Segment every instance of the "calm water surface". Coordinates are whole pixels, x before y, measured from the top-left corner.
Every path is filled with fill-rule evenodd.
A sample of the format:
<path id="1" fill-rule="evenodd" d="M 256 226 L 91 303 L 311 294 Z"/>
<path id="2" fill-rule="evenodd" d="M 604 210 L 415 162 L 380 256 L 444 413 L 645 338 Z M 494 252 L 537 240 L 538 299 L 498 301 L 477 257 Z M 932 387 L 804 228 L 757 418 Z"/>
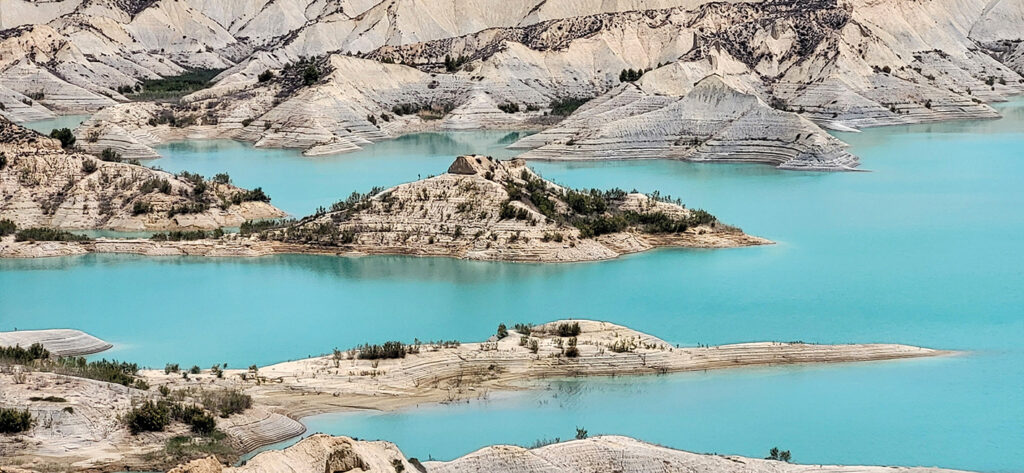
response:
<path id="1" fill-rule="evenodd" d="M 704 165 L 657 161 L 601 163 L 534 163 L 542 175 L 572 186 L 618 187 L 673 194 L 755 234 L 778 241 L 775 246 L 714 251 L 662 250 L 599 263 L 552 265 L 485 263 L 433 258 L 280 256 L 257 259 L 148 258 L 106 255 L 27 261 L 0 260 L 0 328 L 77 327 L 117 344 L 111 355 L 158 367 L 166 363 L 245 366 L 308 356 L 369 341 L 442 338 L 479 339 L 501 322 L 540 322 L 565 316 L 611 320 L 684 344 L 774 340 L 828 342 L 898 342 L 969 351 L 960 357 L 841 366 L 780 368 L 648 377 L 558 381 L 544 391 L 491 396 L 490 400 L 450 406 L 432 406 L 392 413 L 336 414 L 305 419 L 311 430 L 393 440 L 411 457 L 451 458 L 490 443 L 532 444 L 538 438 L 571 437 L 577 425 L 596 433 L 624 434 L 684 449 L 762 456 L 774 445 L 792 450 L 797 462 L 926 465 L 989 471 L 1024 471 L 1024 258 L 1020 249 L 1024 224 L 1024 102 L 1001 108 L 1007 119 L 878 129 L 843 136 L 871 173 L 787 173 L 756 165 Z M 393 149 L 327 158 L 285 158 L 230 143 L 223 159 L 186 152 L 155 163 L 167 169 L 186 168 L 209 175 L 226 170 L 243 186 L 261 185 L 287 210 L 299 214 L 352 192 L 442 172 L 465 145 L 499 141 L 502 134 L 421 135 L 392 142 Z M 420 153 L 421 140 L 446 143 Z"/>
<path id="2" fill-rule="evenodd" d="M 47 135 L 54 129 L 67 128 L 73 130 L 90 117 L 88 115 L 65 115 L 52 119 L 32 121 L 20 124 L 25 127 Z"/>

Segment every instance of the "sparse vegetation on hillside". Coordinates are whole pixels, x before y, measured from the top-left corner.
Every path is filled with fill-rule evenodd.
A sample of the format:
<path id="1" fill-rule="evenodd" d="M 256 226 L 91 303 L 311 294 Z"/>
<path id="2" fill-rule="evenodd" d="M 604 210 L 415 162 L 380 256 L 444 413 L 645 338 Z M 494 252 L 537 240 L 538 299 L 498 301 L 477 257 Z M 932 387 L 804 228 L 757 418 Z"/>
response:
<path id="1" fill-rule="evenodd" d="M 176 100 L 183 96 L 208 87 L 211 80 L 223 69 L 212 69 L 196 68 L 179 75 L 157 79 L 143 80 L 139 86 L 133 88 L 129 91 L 120 91 L 131 99 L 142 101 L 157 101 Z"/>
<path id="2" fill-rule="evenodd" d="M 90 241 L 89 237 L 60 230 L 49 228 L 36 227 L 18 230 L 15 235 L 15 240 L 19 242 L 24 241 Z"/>
<path id="3" fill-rule="evenodd" d="M 17 228 L 15 223 L 9 219 L 0 219 L 0 237 L 1 237 L 13 234 L 16 232 Z"/>
<path id="4" fill-rule="evenodd" d="M 565 116 L 571 115 L 576 110 L 583 105 L 591 100 L 591 98 L 565 97 L 567 98 L 564 98 L 553 100 L 550 104 L 552 115 Z"/>

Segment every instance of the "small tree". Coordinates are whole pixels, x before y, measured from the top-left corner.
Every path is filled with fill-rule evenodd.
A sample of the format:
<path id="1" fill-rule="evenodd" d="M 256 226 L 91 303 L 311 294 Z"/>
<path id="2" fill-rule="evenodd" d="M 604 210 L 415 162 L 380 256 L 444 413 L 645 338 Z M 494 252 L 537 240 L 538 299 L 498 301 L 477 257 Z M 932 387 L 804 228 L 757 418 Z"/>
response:
<path id="1" fill-rule="evenodd" d="M 791 454 L 789 450 L 781 451 L 778 447 L 774 447 L 770 449 L 769 456 L 765 459 L 779 461 L 790 462 L 791 458 Z"/>
<path id="2" fill-rule="evenodd" d="M 497 338 L 500 339 L 506 338 L 509 334 L 506 325 L 502 323 L 498 325 L 497 332 Z"/>
<path id="3" fill-rule="evenodd" d="M 586 439 L 588 435 L 588 433 L 586 429 L 580 427 L 576 427 L 576 439 L 579 440 Z"/>

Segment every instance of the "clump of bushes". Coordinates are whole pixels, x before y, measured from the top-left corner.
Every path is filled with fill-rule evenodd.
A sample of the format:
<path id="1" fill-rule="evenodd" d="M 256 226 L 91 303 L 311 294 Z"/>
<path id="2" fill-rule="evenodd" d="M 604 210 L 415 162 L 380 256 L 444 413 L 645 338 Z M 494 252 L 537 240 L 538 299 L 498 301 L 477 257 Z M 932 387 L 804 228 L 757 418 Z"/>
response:
<path id="1" fill-rule="evenodd" d="M 238 192 L 231 197 L 231 202 L 236 205 L 246 202 L 253 201 L 270 202 L 271 198 L 263 191 L 261 187 L 257 187 L 257 188 L 250 190 Z"/>
<path id="2" fill-rule="evenodd" d="M 780 461 L 789 462 L 791 461 L 791 452 L 787 450 L 781 452 L 778 447 L 774 447 L 770 449 L 769 456 L 764 459 Z"/>
<path id="3" fill-rule="evenodd" d="M 89 237 L 82 235 L 75 234 L 65 231 L 48 228 L 36 227 L 34 228 L 29 228 L 17 231 L 15 235 L 15 240 L 20 242 L 23 241 L 90 241 Z"/>
<path id="4" fill-rule="evenodd" d="M 147 401 L 139 406 L 134 408 L 125 415 L 123 421 L 133 435 L 143 432 L 156 432 L 163 431 L 170 422 L 171 418 L 170 414 L 169 403 L 162 401 L 157 402 L 151 401 Z"/>
<path id="5" fill-rule="evenodd" d="M 45 367 L 57 373 L 119 384 L 126 386 L 132 386 L 136 381 L 135 376 L 138 370 L 137 364 L 104 359 L 97 361 L 88 362 L 84 357 L 63 357 L 56 360 L 53 365 Z"/>
<path id="6" fill-rule="evenodd" d="M 509 333 L 505 324 L 504 325 L 503 323 L 498 326 L 496 335 L 498 339 L 502 339 L 508 337 Z"/>
<path id="7" fill-rule="evenodd" d="M 123 162 L 120 153 L 110 148 L 106 148 L 101 151 L 100 158 L 102 161 L 113 162 Z"/>
<path id="8" fill-rule="evenodd" d="M 27 409 L 21 410 L 10 408 L 0 408 L 0 434 L 12 434 L 27 431 L 34 425 L 34 420 Z"/>
<path id="9" fill-rule="evenodd" d="M 357 347 L 359 359 L 367 359 L 371 360 L 378 359 L 387 359 L 404 358 L 407 353 L 407 348 L 402 342 L 396 341 L 389 341 L 381 345 L 377 345 L 365 344 Z"/>
<path id="10" fill-rule="evenodd" d="M 270 70 L 269 69 L 259 74 L 257 78 L 259 83 L 263 83 L 269 81 L 274 78 L 274 73 Z"/>
<path id="11" fill-rule="evenodd" d="M 15 223 L 9 219 L 0 219 L 0 237 L 10 235 L 15 233 L 17 228 Z"/>
<path id="12" fill-rule="evenodd" d="M 629 69 L 623 69 L 620 73 L 619 78 L 620 82 L 633 82 L 641 78 L 645 71 L 641 69 L 635 70 L 631 68 Z"/>
<path id="13" fill-rule="evenodd" d="M 579 351 L 577 347 L 577 338 L 574 336 L 568 339 L 566 348 L 564 350 L 564 355 L 569 358 L 575 358 L 579 356 Z"/>
<path id="14" fill-rule="evenodd" d="M 76 142 L 76 138 L 72 132 L 69 128 L 62 128 L 58 129 L 54 129 L 50 132 L 49 136 L 52 138 L 58 139 L 61 143 L 62 148 L 67 149 L 72 148 Z"/>
<path id="15" fill-rule="evenodd" d="M 7 347 L 0 347 L 0 363 L 13 364 L 27 364 L 35 360 L 46 359 L 50 358 L 50 353 L 39 343 L 34 343 L 26 349 L 19 346 Z"/>
<path id="16" fill-rule="evenodd" d="M 157 233 L 151 236 L 150 240 L 157 241 L 191 241 L 209 238 L 218 239 L 224 235 L 223 230 L 219 228 L 209 232 L 201 230 L 187 231 L 172 231 L 165 233 Z"/>
<path id="17" fill-rule="evenodd" d="M 90 174 L 96 171 L 97 165 L 95 161 L 90 159 L 85 159 L 87 160 L 83 160 L 81 168 L 84 173 Z"/>
<path id="18" fill-rule="evenodd" d="M 506 103 L 498 105 L 497 108 L 502 111 L 509 114 L 516 113 L 520 112 L 520 106 L 516 103 L 508 102 L 510 103 Z"/>
<path id="19" fill-rule="evenodd" d="M 561 337 L 574 337 L 578 336 L 581 332 L 580 326 L 578 322 L 574 322 L 570 323 L 566 322 L 564 323 L 560 323 L 556 326 L 555 331 L 556 334 Z"/>
<path id="20" fill-rule="evenodd" d="M 243 412 L 252 406 L 252 397 L 232 388 L 228 390 L 214 391 L 205 391 L 200 399 L 204 407 L 212 412 L 218 413 L 221 417 L 226 418 L 234 414 Z"/>
<path id="21" fill-rule="evenodd" d="M 592 99 L 588 97 L 567 97 L 564 98 L 552 100 L 550 104 L 552 115 L 567 116 L 571 114 L 581 106 Z"/>

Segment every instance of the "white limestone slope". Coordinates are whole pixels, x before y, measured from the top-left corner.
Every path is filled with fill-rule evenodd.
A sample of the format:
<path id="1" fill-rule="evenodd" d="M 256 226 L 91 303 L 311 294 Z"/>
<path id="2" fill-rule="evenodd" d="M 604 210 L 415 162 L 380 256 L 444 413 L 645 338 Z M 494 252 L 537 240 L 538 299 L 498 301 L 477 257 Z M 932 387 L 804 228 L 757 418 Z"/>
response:
<path id="1" fill-rule="evenodd" d="M 113 345 L 79 330 L 67 329 L 47 329 L 45 330 L 28 330 L 0 332 L 0 346 L 19 346 L 25 349 L 36 343 L 40 344 L 54 356 L 77 356 L 98 353 L 110 349 Z"/>
<path id="2" fill-rule="evenodd" d="M 784 169 L 821 170 L 850 170 L 858 165 L 857 158 L 845 151 L 846 145 L 797 114 L 773 109 L 754 95 L 739 93 L 715 75 L 699 81 L 685 96 L 675 97 L 648 92 L 643 85 L 626 84 L 585 105 L 557 126 L 525 138 L 509 147 L 515 149 L 531 149 L 521 156 L 527 159 L 571 160 L 576 159 L 627 159 L 668 158 L 695 161 L 766 163 Z"/>

